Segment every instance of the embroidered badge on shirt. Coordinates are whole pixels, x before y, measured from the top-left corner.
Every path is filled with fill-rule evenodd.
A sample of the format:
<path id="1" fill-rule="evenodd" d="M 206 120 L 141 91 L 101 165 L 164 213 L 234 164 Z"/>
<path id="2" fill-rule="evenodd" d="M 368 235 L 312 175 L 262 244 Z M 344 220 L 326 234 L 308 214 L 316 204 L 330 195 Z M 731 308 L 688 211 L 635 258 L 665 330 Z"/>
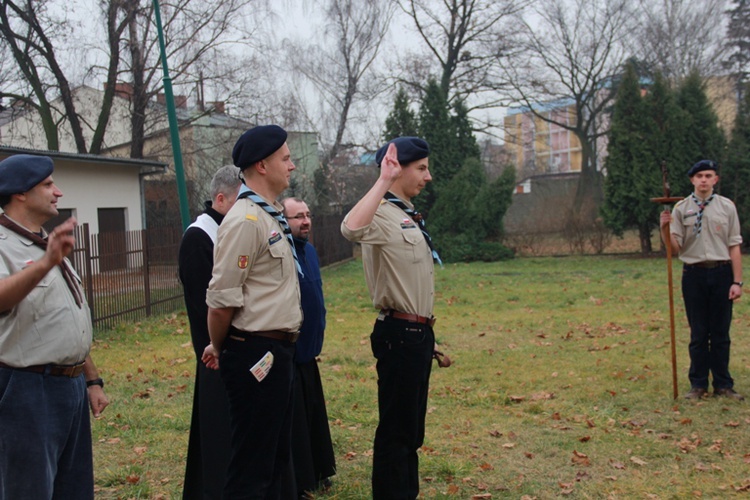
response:
<path id="1" fill-rule="evenodd" d="M 404 218 L 402 221 L 401 225 L 402 229 L 416 228 L 415 224 L 412 220 L 408 218 Z"/>
<path id="2" fill-rule="evenodd" d="M 247 268 L 249 261 L 249 256 L 247 255 L 240 255 L 238 259 L 238 268 L 243 269 Z"/>
<path id="3" fill-rule="evenodd" d="M 249 214 L 247 215 L 246 216 L 246 220 L 256 221 L 258 220 L 257 216 Z"/>
<path id="4" fill-rule="evenodd" d="M 270 246 L 276 243 L 282 239 L 282 235 L 276 231 L 272 231 L 271 235 L 268 241 Z"/>

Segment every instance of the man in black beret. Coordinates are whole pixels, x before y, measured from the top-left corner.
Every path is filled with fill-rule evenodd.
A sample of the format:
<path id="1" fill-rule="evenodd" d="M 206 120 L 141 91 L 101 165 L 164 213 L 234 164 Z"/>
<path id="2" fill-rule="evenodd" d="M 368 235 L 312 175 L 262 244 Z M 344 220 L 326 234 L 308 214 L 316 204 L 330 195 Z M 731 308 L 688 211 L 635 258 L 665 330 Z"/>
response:
<path id="1" fill-rule="evenodd" d="M 440 366 L 448 366 L 451 362 L 436 350 L 434 331 L 434 262 L 441 262 L 422 220 L 411 202 L 432 179 L 429 169 L 429 147 L 425 140 L 415 137 L 398 137 L 377 150 L 376 159 L 381 174 L 375 184 L 347 215 L 341 225 L 342 234 L 348 239 L 362 243 L 362 257 L 366 280 L 374 306 L 379 310 L 370 338 L 373 355 L 377 359 L 379 423 L 375 434 L 372 479 L 372 492 L 374 500 L 413 499 L 419 495 L 418 450 L 424 442 L 426 409 L 432 358 L 436 357 Z"/>
<path id="2" fill-rule="evenodd" d="M 410 137 L 406 136 L 393 139 L 381 147 L 376 153 L 376 163 L 379 168 L 391 144 L 395 145 L 397 152 L 397 159 L 400 164 L 405 165 L 423 158 L 428 158 L 429 154 L 429 144 L 424 140 L 417 137 Z"/>
<path id="3" fill-rule="evenodd" d="M 57 215 L 57 201 L 63 195 L 52 180 L 53 163 L 50 157 L 18 154 L 0 162 L 0 205 L 4 212 L 0 218 L 0 392 L 3 396 L 3 409 L 0 413 L 0 498 L 61 498 L 94 499 L 90 420 L 87 405 L 97 418 L 108 404 L 103 388 L 103 383 L 89 354 L 92 338 L 91 317 L 79 278 L 66 258 L 74 246 L 75 218 L 68 219 L 47 235 L 41 225 Z"/>
<path id="4" fill-rule="evenodd" d="M 241 169 L 244 182 L 237 200 L 219 226 L 214 253 L 214 266 L 206 297 L 208 307 L 208 329 L 211 342 L 204 351 L 203 360 L 209 368 L 219 368 L 229 399 L 232 449 L 223 498 L 296 498 L 295 481 L 285 476 L 291 473 L 291 433 L 295 346 L 302 320 L 297 272 L 299 268 L 289 225 L 282 214 L 284 207 L 275 200 L 289 185 L 291 172 L 295 169 L 286 140 L 287 133 L 277 125 L 257 126 L 245 132 L 236 143 L 233 153 L 234 164 Z"/>
<path id="5" fill-rule="evenodd" d="M 736 207 L 732 201 L 715 193 L 713 188 L 719 180 L 717 162 L 702 159 L 687 171 L 695 190 L 692 194 L 676 204 L 672 214 L 667 210 L 661 213 L 660 222 L 662 239 L 671 238 L 671 247 L 683 263 L 682 286 L 683 299 L 691 334 L 689 349 L 690 358 L 689 379 L 692 387 L 685 397 L 689 399 L 700 399 L 708 394 L 709 374 L 713 377 L 713 394 L 739 400 L 745 399 L 733 389 L 734 383 L 728 369 L 730 353 L 730 329 L 733 302 L 742 296 L 742 264 L 740 247 L 742 240 Z"/>

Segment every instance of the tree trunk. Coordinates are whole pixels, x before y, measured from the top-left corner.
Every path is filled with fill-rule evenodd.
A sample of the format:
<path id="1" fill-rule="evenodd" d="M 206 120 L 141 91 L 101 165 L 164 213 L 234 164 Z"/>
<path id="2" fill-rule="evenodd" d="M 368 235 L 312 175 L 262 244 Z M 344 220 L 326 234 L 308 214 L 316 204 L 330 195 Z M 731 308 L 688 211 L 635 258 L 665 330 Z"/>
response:
<path id="1" fill-rule="evenodd" d="M 644 256 L 648 255 L 652 252 L 652 248 L 651 237 L 652 233 L 651 228 L 646 225 L 640 225 L 639 228 L 639 236 L 641 252 Z"/>
<path id="2" fill-rule="evenodd" d="M 133 79 L 133 93 L 131 105 L 131 158 L 141 159 L 144 155 L 145 129 L 145 119 L 149 96 L 145 82 L 145 64 L 144 57 L 138 37 L 138 23 L 134 15 L 129 24 L 129 35 L 130 41 L 129 45 L 132 65 L 131 71 Z"/>
<path id="3" fill-rule="evenodd" d="M 573 204 L 573 213 L 577 214 L 581 222 L 585 223 L 592 222 L 598 214 L 603 198 L 603 190 L 601 174 L 596 168 L 593 161 L 593 147 L 585 133 L 581 131 L 575 133 L 581 144 L 582 157 L 581 160 L 581 170 Z"/>
<path id="4" fill-rule="evenodd" d="M 109 2 L 107 12 L 107 26 L 108 42 L 110 55 L 102 106 L 91 142 L 89 152 L 93 154 L 99 154 L 103 144 L 106 130 L 111 113 L 117 82 L 118 71 L 121 57 L 120 44 L 123 31 L 129 24 L 135 11 L 131 8 L 125 10 L 125 18 L 121 23 L 117 24 L 117 18 L 120 8 L 119 2 Z"/>

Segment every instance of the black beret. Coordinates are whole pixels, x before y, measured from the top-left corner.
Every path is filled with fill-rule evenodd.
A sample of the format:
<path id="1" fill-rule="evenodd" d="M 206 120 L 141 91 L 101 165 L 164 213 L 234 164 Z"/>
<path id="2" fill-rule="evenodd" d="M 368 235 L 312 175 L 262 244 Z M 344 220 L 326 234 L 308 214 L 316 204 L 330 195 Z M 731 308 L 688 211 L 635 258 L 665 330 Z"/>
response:
<path id="1" fill-rule="evenodd" d="M 266 125 L 264 126 L 257 126 L 244 132 L 235 144 L 232 154 L 234 165 L 243 170 L 247 168 L 253 164 L 266 158 L 281 148 L 286 141 L 287 137 L 287 131 L 276 125 Z"/>
<path id="2" fill-rule="evenodd" d="M 23 193 L 28 191 L 51 175 L 53 171 L 53 162 L 50 157 L 24 154 L 19 154 L 7 158 L 0 162 L 0 195 L 9 195 Z"/>
<path id="3" fill-rule="evenodd" d="M 708 170 L 712 170 L 718 173 L 718 167 L 717 163 L 711 160 L 701 160 L 693 165 L 688 172 L 688 177 L 693 177 L 697 172 Z"/>
<path id="4" fill-rule="evenodd" d="M 398 161 L 402 165 L 425 158 L 429 156 L 429 144 L 424 140 L 417 137 L 410 137 L 406 136 L 393 139 L 380 148 L 376 153 L 376 163 L 379 168 L 389 146 L 391 143 L 396 144 Z"/>

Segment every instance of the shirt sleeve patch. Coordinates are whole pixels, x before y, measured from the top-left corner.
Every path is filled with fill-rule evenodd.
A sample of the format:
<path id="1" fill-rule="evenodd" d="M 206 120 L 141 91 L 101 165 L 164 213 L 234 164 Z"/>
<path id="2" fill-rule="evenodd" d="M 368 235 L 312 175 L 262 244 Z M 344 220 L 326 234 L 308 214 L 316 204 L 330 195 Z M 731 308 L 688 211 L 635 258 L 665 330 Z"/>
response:
<path id="1" fill-rule="evenodd" d="M 282 239 L 282 235 L 276 231 L 272 231 L 271 235 L 268 240 L 270 246 L 276 243 Z"/>
<path id="2" fill-rule="evenodd" d="M 256 221 L 258 220 L 257 216 L 250 214 L 248 214 L 245 216 L 246 220 Z"/>
<path id="3" fill-rule="evenodd" d="M 238 259 L 238 267 L 241 269 L 246 269 L 249 263 L 249 255 L 240 255 Z"/>

